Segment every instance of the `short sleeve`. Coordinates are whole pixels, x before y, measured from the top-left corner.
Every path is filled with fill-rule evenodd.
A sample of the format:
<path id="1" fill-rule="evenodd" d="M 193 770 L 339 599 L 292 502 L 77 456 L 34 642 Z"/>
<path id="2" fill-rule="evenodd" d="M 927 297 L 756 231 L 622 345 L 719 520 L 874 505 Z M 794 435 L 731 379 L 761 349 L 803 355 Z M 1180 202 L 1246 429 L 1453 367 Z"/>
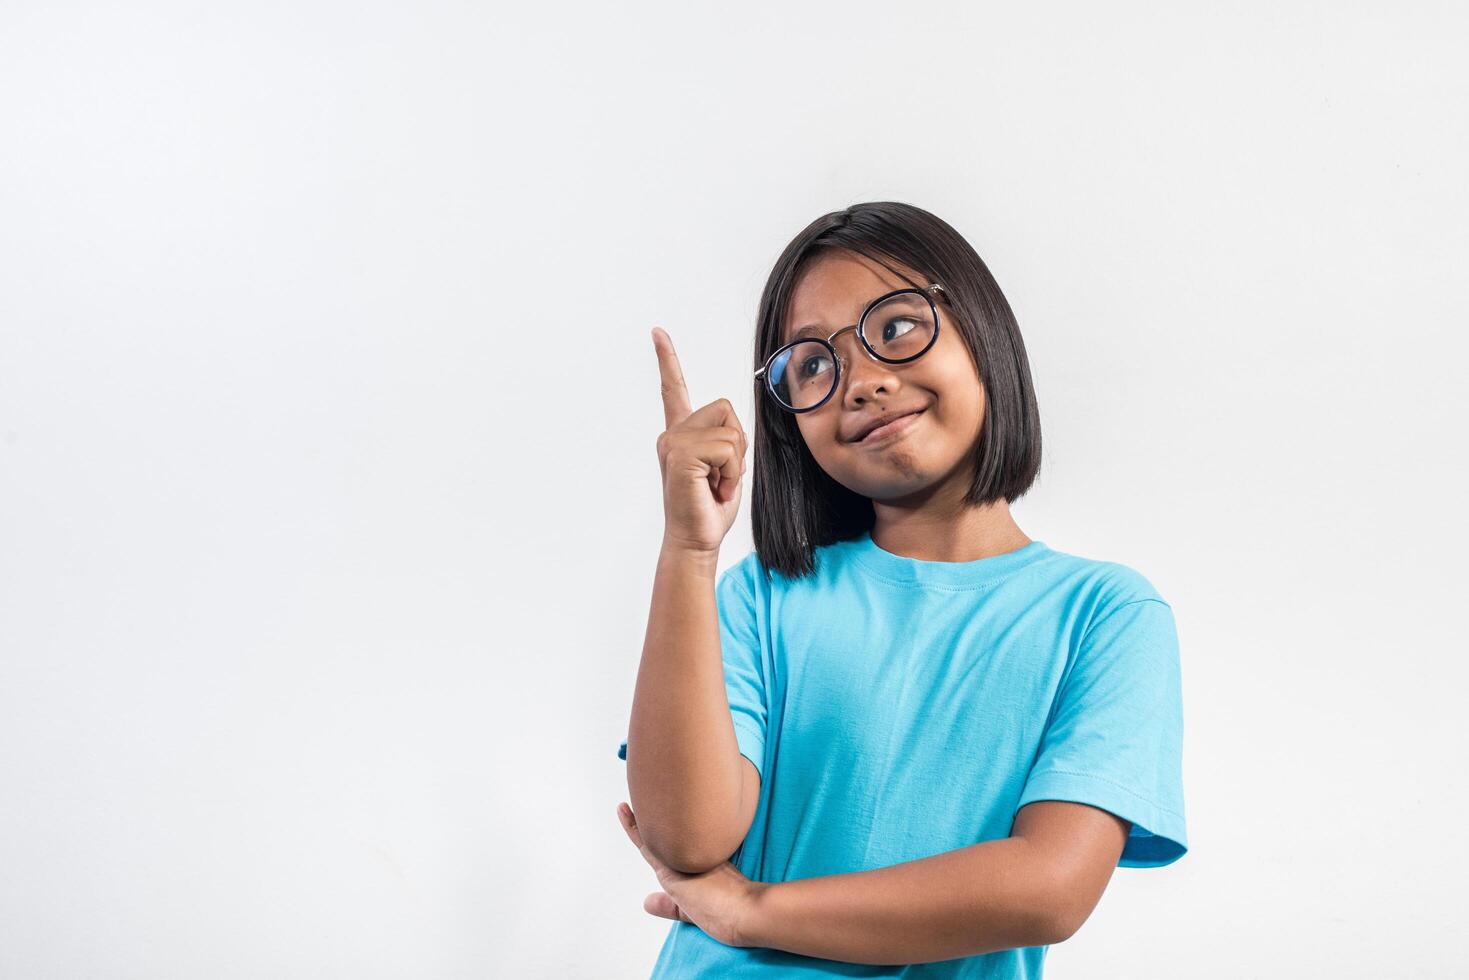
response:
<path id="1" fill-rule="evenodd" d="M 1178 640 L 1172 609 L 1164 600 L 1144 597 L 1114 607 L 1086 630 L 1072 665 L 1057 694 L 1057 703 L 1016 808 L 1045 799 L 1078 802 L 1101 808 L 1131 822 L 1132 826 L 1119 861 L 1120 867 L 1160 867 L 1174 862 L 1187 852 L 1182 780 L 1182 695 Z"/>
<path id="2" fill-rule="evenodd" d="M 715 591 L 724 679 L 736 739 L 740 753 L 751 761 L 763 778 L 764 774 L 764 752 L 767 717 L 762 647 L 753 589 L 748 579 L 757 567 L 753 553 L 744 560 L 726 570 L 717 580 Z M 627 743 L 624 739 L 619 746 L 618 757 L 625 760 Z"/>

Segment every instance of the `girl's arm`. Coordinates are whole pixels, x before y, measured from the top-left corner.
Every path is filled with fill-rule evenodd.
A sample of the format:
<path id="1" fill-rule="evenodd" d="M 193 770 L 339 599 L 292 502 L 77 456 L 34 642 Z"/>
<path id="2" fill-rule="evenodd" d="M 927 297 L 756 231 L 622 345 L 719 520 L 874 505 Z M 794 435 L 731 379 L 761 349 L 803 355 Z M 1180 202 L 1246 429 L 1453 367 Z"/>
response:
<path id="1" fill-rule="evenodd" d="M 972 956 L 1003 949 L 1059 943 L 1074 934 L 1098 902 L 1125 845 L 1131 824 L 1107 811 L 1081 804 L 1059 801 L 1038 801 L 1020 809 L 1011 837 L 983 842 L 918 860 L 872 870 L 758 885 L 751 906 L 741 925 L 741 945 L 772 948 L 810 956 L 863 964 L 909 964 Z"/>
<path id="2" fill-rule="evenodd" d="M 693 411 L 677 356 L 665 331 L 653 327 L 666 427 L 656 443 L 663 484 L 665 526 L 629 725 L 626 756 L 629 794 L 642 825 L 644 845 L 673 869 L 696 874 L 720 865 L 739 847 L 753 819 L 758 796 L 755 767 L 740 754 L 725 684 L 716 593 L 718 556 L 722 542 L 737 515 L 747 440 L 731 401 L 721 398 Z"/>
<path id="3" fill-rule="evenodd" d="M 748 831 L 758 799 L 758 774 L 739 752 L 726 692 L 715 593 L 717 552 L 695 553 L 665 542 L 658 561 L 644 649 L 638 672 L 628 733 L 627 770 L 629 793 L 646 846 L 670 867 L 688 874 L 702 873 L 724 862 L 739 846 Z"/>

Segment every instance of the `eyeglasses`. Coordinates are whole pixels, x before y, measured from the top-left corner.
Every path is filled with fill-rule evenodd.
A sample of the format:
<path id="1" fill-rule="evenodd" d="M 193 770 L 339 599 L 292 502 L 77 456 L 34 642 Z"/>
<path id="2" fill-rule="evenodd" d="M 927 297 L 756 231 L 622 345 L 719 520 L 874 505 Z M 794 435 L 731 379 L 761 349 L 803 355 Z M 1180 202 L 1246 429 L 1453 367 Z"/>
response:
<path id="1" fill-rule="evenodd" d="M 843 328 L 824 339 L 813 337 L 799 338 L 778 348 L 753 376 L 781 408 L 797 414 L 821 408 L 837 389 L 846 364 L 832 342 L 846 331 L 855 331 L 863 349 L 875 360 L 891 364 L 909 363 L 925 354 L 937 340 L 939 319 L 933 295 L 946 291 L 941 284 L 933 283 L 923 288 L 907 288 L 885 293 L 868 304 L 857 323 Z"/>

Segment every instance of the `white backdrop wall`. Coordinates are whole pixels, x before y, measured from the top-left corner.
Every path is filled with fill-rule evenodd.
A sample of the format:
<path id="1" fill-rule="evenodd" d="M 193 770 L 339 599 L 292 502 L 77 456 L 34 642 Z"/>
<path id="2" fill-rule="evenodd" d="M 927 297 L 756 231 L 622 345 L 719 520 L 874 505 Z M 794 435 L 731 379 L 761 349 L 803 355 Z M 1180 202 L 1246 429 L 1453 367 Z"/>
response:
<path id="1" fill-rule="evenodd" d="M 1462 628 L 1468 133 L 1463 7 L 1447 4 L 1057 5 L 477 5 L 457 3 L 70 4 L 10 1 L 0 8 L 0 977 L 15 978 L 646 977 L 668 924 L 640 907 L 656 883 L 614 817 L 627 788 L 615 745 L 624 737 L 663 520 L 654 441 L 663 423 L 650 326 L 673 335 L 696 405 L 729 396 L 751 427 L 752 319 L 766 271 L 788 239 L 816 215 L 862 200 L 907 200 L 950 220 L 983 255 L 1016 310 L 1031 358 L 1045 433 L 1043 476 L 1014 510 L 1023 529 L 1059 549 L 1136 566 L 1173 603 L 1182 641 L 1190 854 L 1165 870 L 1121 869 L 1083 931 L 1051 951 L 1048 975 L 1078 978 L 1464 975 L 1458 901 L 1466 868 Z M 747 510 L 725 542 L 725 567 L 750 550 Z"/>

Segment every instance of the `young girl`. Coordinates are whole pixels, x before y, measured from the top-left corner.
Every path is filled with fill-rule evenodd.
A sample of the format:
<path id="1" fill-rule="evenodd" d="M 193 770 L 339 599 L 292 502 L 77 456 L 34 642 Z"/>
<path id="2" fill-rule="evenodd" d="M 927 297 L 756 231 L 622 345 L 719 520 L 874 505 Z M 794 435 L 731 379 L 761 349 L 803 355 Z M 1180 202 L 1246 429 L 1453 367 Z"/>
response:
<path id="1" fill-rule="evenodd" d="M 1032 485 L 1040 464 L 1039 417 L 1023 341 L 1008 303 L 975 250 L 943 220 L 909 204 L 860 204 L 816 219 L 780 255 L 758 306 L 752 553 L 716 576 L 719 547 L 738 510 L 747 437 L 728 399 L 692 410 L 669 336 L 654 329 L 667 426 L 656 442 L 664 486 L 665 529 L 627 739 L 621 746 L 633 805 L 617 808 L 626 833 L 655 871 L 662 890 L 644 901 L 647 912 L 674 920 L 652 974 L 658 978 L 896 977 L 1040 978 L 1047 946 L 1070 937 L 1090 915 L 1116 867 L 1162 867 L 1187 852 L 1181 776 L 1182 714 L 1180 663 L 1173 611 L 1144 576 L 1124 565 L 1066 554 L 1024 534 L 1008 507 Z"/>

